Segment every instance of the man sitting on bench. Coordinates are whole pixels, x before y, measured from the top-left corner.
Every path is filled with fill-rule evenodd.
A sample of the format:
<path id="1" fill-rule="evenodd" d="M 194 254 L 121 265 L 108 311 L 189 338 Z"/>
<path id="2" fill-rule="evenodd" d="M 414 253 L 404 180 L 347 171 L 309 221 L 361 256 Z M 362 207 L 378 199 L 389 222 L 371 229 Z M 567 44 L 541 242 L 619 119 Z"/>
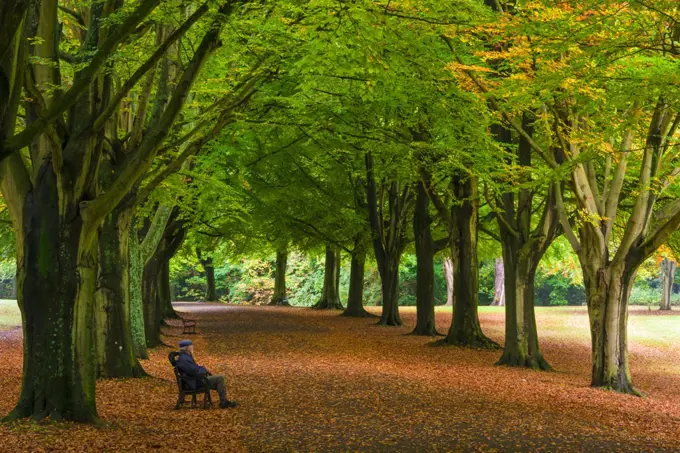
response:
<path id="1" fill-rule="evenodd" d="M 193 357 L 193 343 L 189 340 L 183 340 L 179 342 L 179 355 L 176 361 L 176 366 L 179 372 L 189 377 L 198 377 L 207 376 L 210 385 L 210 389 L 218 392 L 220 399 L 220 408 L 231 408 L 239 406 L 236 402 L 227 400 L 226 395 L 226 387 L 224 377 L 220 375 L 215 376 L 210 374 L 205 367 L 197 365 Z M 188 380 L 187 384 L 193 387 L 192 390 L 196 390 L 196 380 Z"/>

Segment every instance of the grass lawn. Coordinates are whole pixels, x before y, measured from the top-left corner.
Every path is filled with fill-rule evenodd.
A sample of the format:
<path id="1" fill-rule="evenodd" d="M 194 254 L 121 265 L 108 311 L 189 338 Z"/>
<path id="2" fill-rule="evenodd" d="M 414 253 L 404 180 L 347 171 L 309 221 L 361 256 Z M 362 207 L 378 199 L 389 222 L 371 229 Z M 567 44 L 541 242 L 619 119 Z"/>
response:
<path id="1" fill-rule="evenodd" d="M 415 324 L 415 308 L 402 308 L 404 328 L 379 328 L 372 319 L 346 319 L 332 313 L 295 308 L 179 303 L 175 307 L 198 321 L 198 335 L 193 336 L 198 363 L 226 376 L 230 396 L 242 404 L 236 410 L 172 410 L 177 392 L 166 357 L 171 348 L 157 348 L 143 365 L 152 378 L 137 380 L 110 380 L 98 382 L 97 404 L 100 416 L 110 424 L 105 428 L 60 424 L 22 422 L 0 426 L 0 449 L 11 444 L 11 451 L 126 451 L 305 452 L 394 451 L 417 452 L 475 451 L 491 452 L 526 451 L 638 452 L 680 451 L 680 311 L 665 313 L 632 306 L 629 323 L 631 366 L 634 384 L 648 396 L 640 398 L 589 388 L 590 344 L 586 307 L 536 308 L 542 351 L 556 371 L 549 373 L 493 366 L 501 352 L 432 346 L 433 339 L 407 335 Z M 0 412 L 7 413 L 16 401 L 21 383 L 21 330 L 9 327 L 19 319 L 15 304 L 0 301 L 0 324 L 5 344 L 4 359 L 0 364 L 0 381 L 7 397 L 0 401 Z M 504 308 L 480 307 L 480 316 L 485 334 L 502 344 L 504 327 Z M 437 327 L 444 333 L 451 321 L 450 307 L 437 308 Z M 165 329 L 165 342 L 174 345 L 182 336 L 178 326 Z"/>

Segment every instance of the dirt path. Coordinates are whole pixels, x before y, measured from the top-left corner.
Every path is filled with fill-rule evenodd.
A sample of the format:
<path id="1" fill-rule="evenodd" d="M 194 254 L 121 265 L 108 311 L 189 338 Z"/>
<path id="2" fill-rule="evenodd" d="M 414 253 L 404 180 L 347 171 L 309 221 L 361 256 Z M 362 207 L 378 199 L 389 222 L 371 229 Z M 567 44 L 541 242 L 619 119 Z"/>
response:
<path id="1" fill-rule="evenodd" d="M 70 448 L 76 451 L 168 451 L 335 452 L 364 451 L 444 452 L 451 451 L 581 451 L 585 452 L 680 451 L 680 375 L 677 352 L 632 343 L 634 380 L 650 397 L 640 399 L 588 388 L 589 359 L 588 340 L 580 314 L 538 314 L 544 353 L 558 372 L 548 374 L 492 366 L 500 353 L 468 349 L 432 347 L 430 338 L 407 336 L 414 322 L 414 310 L 402 310 L 407 328 L 379 328 L 369 319 L 346 319 L 330 313 L 295 308 L 176 304 L 177 310 L 199 321 L 199 334 L 192 337 L 196 345 L 196 359 L 214 372 L 226 374 L 229 394 L 242 404 L 237 410 L 171 410 L 176 392 L 166 357 L 170 349 L 158 348 L 143 366 L 155 378 L 132 381 L 105 381 L 98 384 L 98 406 L 101 416 L 113 425 L 106 429 L 26 424 L 0 427 L 0 441 L 16 442 L 10 451 L 60 451 Z M 0 410 L 9 411 L 20 386 L 20 340 L 9 340 L 17 365 L 0 364 L 0 378 L 12 401 L 3 401 Z M 481 314 L 484 330 L 495 339 L 502 340 L 503 320 L 498 313 Z M 168 328 L 164 339 L 174 345 L 182 337 L 178 328 Z M 438 313 L 438 327 L 444 332 L 450 322 L 449 313 Z M 565 328 L 575 336 L 564 339 Z"/>

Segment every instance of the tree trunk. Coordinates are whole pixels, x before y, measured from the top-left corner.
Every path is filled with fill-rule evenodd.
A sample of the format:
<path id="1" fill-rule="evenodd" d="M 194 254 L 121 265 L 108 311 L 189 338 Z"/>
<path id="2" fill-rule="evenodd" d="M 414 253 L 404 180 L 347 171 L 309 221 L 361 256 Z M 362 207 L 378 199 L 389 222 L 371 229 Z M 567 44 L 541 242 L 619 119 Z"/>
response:
<path id="1" fill-rule="evenodd" d="M 412 334 L 416 335 L 431 336 L 437 336 L 435 321 L 434 298 L 434 249 L 431 228 L 432 220 L 428 212 L 429 200 L 427 193 L 422 184 L 418 184 L 413 222 L 413 226 L 417 264 L 416 290 L 417 316 L 417 322 Z"/>
<path id="2" fill-rule="evenodd" d="M 128 246 L 132 209 L 121 206 L 108 215 L 99 230 L 99 268 L 97 289 L 95 295 L 95 306 L 97 333 L 97 376 L 103 378 L 140 377 L 146 375 L 137 359 L 132 334 L 130 313 L 129 256 Z"/>
<path id="3" fill-rule="evenodd" d="M 401 326 L 402 322 L 399 314 L 398 303 L 399 268 L 400 256 L 395 257 L 387 254 L 384 267 L 380 272 L 381 278 L 382 300 L 382 313 L 378 324 L 384 326 Z"/>
<path id="4" fill-rule="evenodd" d="M 130 233 L 131 239 L 129 243 L 130 249 L 130 287 L 132 330 L 137 358 L 148 359 L 145 329 L 145 311 L 142 292 L 144 270 L 147 262 L 154 254 L 162 237 L 167 223 L 173 211 L 173 206 L 160 205 L 156 212 L 140 244 L 137 228 L 133 226 Z"/>
<path id="5" fill-rule="evenodd" d="M 93 298 L 96 284 L 97 227 L 89 225 L 82 219 L 77 205 L 69 205 L 67 196 L 59 197 L 63 193 L 50 164 L 46 164 L 37 174 L 33 190 L 27 194 L 23 205 L 22 230 L 17 232 L 18 266 L 17 270 L 18 300 L 23 322 L 24 351 L 22 387 L 18 403 L 7 419 L 30 417 L 41 419 L 49 416 L 55 420 L 64 419 L 85 422 L 96 421 L 95 382 L 96 363 L 94 354 L 95 338 Z"/>
<path id="6" fill-rule="evenodd" d="M 216 291 L 215 280 L 214 265 L 212 255 L 204 258 L 200 248 L 196 249 L 197 256 L 203 268 L 206 278 L 206 290 L 205 301 L 213 302 L 218 300 Z"/>
<path id="7" fill-rule="evenodd" d="M 662 263 L 661 267 L 662 271 L 662 298 L 660 308 L 660 310 L 671 310 L 671 301 L 674 278 L 676 267 L 676 263 L 668 258 L 665 258 Z"/>
<path id="8" fill-rule="evenodd" d="M 277 305 L 288 306 L 290 305 L 287 298 L 286 281 L 286 275 L 288 252 L 287 250 L 278 250 L 276 254 L 275 284 L 274 289 L 274 293 L 270 302 L 269 305 Z"/>
<path id="9" fill-rule="evenodd" d="M 453 217 L 454 227 L 452 233 L 452 256 L 456 257 L 454 271 L 455 278 L 453 320 L 447 336 L 444 341 L 447 344 L 487 348 L 495 348 L 499 346 L 483 334 L 480 326 L 478 314 L 478 274 L 477 237 L 478 203 L 477 182 L 472 177 L 464 180 L 457 180 L 455 184 L 459 204 L 454 208 Z"/>
<path id="10" fill-rule="evenodd" d="M 444 275 L 446 280 L 447 288 L 447 299 L 446 306 L 453 306 L 454 294 L 454 266 L 451 258 L 447 257 L 443 261 L 443 267 Z"/>
<path id="11" fill-rule="evenodd" d="M 162 344 L 160 335 L 161 333 L 162 309 L 160 301 L 159 286 L 159 275 L 162 264 L 157 252 L 146 264 L 144 268 L 142 280 L 142 295 L 144 315 L 144 327 L 146 343 L 146 347 L 150 348 L 158 346 Z"/>
<path id="12" fill-rule="evenodd" d="M 312 307 L 316 309 L 338 309 L 342 310 L 344 308 L 340 302 L 339 291 L 340 252 L 339 249 L 328 246 L 326 248 L 326 254 L 324 276 L 324 281 L 321 299 Z"/>
<path id="13" fill-rule="evenodd" d="M 163 319 L 180 319 L 180 316 L 177 314 L 172 305 L 172 300 L 170 282 L 170 270 L 169 259 L 163 262 L 160 268 L 159 277 L 159 290 L 160 304 L 162 308 L 162 315 Z"/>
<path id="14" fill-rule="evenodd" d="M 363 302 L 364 279 L 365 269 L 366 252 L 355 247 L 351 255 L 351 263 L 349 289 L 346 309 L 342 314 L 343 316 L 354 317 L 371 317 L 375 316 L 364 309 Z"/>
<path id="15" fill-rule="evenodd" d="M 536 269 L 539 260 L 531 260 L 526 251 L 520 249 L 517 238 L 507 238 L 503 241 L 504 251 L 504 257 L 502 261 L 504 268 L 504 286 L 507 303 L 506 307 L 505 344 L 504 352 L 497 365 L 532 368 L 538 370 L 551 370 L 550 366 L 540 353 L 534 307 L 534 289 Z"/>
<path id="16" fill-rule="evenodd" d="M 582 268 L 590 323 L 592 347 L 592 367 L 591 386 L 602 387 L 629 394 L 640 395 L 632 385 L 628 361 L 627 338 L 628 302 L 636 272 L 625 268 L 624 264 L 601 266 L 599 257 L 587 256 L 589 252 L 584 250 Z"/>
<path id="17" fill-rule="evenodd" d="M 136 228 L 132 228 L 130 235 L 130 240 L 129 244 L 130 254 L 130 270 L 129 268 L 130 282 L 131 316 L 131 328 L 133 341 L 135 348 L 136 357 L 142 359 L 148 359 L 146 344 L 144 317 L 144 312 L 142 292 L 142 282 L 145 265 L 142 258 L 138 241 L 138 237 Z"/>
<path id="18" fill-rule="evenodd" d="M 505 306 L 505 296 L 504 273 L 504 263 L 503 258 L 497 258 L 495 262 L 495 272 L 494 295 L 494 299 L 491 305 L 496 306 Z"/>
<path id="19" fill-rule="evenodd" d="M 402 322 L 399 315 L 398 301 L 399 264 L 402 252 L 405 246 L 407 222 L 413 198 L 410 185 L 404 185 L 396 180 L 381 183 L 381 196 L 379 201 L 373 165 L 374 165 L 372 154 L 368 152 L 365 157 L 366 171 L 366 194 L 369 218 L 373 240 L 373 247 L 381 279 L 382 299 L 382 313 L 378 324 L 382 326 L 401 326 Z M 383 195 L 386 191 L 387 197 L 387 207 Z"/>
<path id="20" fill-rule="evenodd" d="M 209 302 L 213 302 L 218 300 L 216 289 L 215 276 L 215 270 L 212 257 L 206 258 L 206 264 L 204 265 L 204 269 L 206 276 L 207 288 L 205 298 L 205 300 Z"/>

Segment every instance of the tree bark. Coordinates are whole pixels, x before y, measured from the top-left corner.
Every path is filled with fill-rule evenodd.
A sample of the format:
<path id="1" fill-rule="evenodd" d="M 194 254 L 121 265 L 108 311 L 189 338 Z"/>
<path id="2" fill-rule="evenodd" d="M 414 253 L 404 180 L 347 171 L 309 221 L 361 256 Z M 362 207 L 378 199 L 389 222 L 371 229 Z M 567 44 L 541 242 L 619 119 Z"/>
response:
<path id="1" fill-rule="evenodd" d="M 447 299 L 446 306 L 453 306 L 454 294 L 454 266 L 451 257 L 446 257 L 443 261 L 443 269 L 447 287 Z"/>
<path id="2" fill-rule="evenodd" d="M 209 257 L 206 261 L 206 266 L 205 264 L 204 269 L 206 276 L 206 280 L 207 286 L 205 298 L 206 301 L 213 302 L 218 300 L 216 288 L 215 275 L 215 270 L 212 257 Z"/>
<path id="3" fill-rule="evenodd" d="M 132 332 L 137 358 L 148 359 L 145 329 L 145 312 L 142 292 L 144 270 L 147 262 L 153 255 L 163 235 L 164 230 L 173 210 L 172 206 L 160 205 L 157 210 L 140 244 L 137 228 L 133 226 L 130 233 L 131 239 L 129 243 L 130 247 L 130 287 Z"/>
<path id="4" fill-rule="evenodd" d="M 668 258 L 664 258 L 661 265 L 662 273 L 662 298 L 660 306 L 660 310 L 671 310 L 671 302 L 673 285 L 676 267 L 676 263 Z"/>
<path id="5" fill-rule="evenodd" d="M 437 336 L 435 321 L 434 296 L 434 248 L 431 230 L 432 220 L 428 212 L 429 200 L 427 193 L 422 184 L 418 184 L 416 196 L 415 209 L 413 219 L 413 226 L 417 264 L 416 289 L 416 326 L 411 334 L 426 336 Z"/>
<path id="6" fill-rule="evenodd" d="M 627 347 L 628 301 L 636 272 L 626 268 L 624 264 L 603 266 L 599 255 L 583 250 L 584 259 L 582 265 L 590 322 L 592 349 L 592 365 L 591 386 L 602 387 L 624 393 L 640 395 L 633 387 L 630 374 Z"/>
<path id="7" fill-rule="evenodd" d="M 495 261 L 495 271 L 494 294 L 494 299 L 491 305 L 494 306 L 505 306 L 505 296 L 504 273 L 504 263 L 503 258 L 497 258 Z"/>
<path id="8" fill-rule="evenodd" d="M 97 421 L 95 396 L 96 360 L 94 301 L 97 281 L 97 233 L 100 225 L 123 200 L 137 181 L 151 166 L 159 146 L 170 132 L 193 82 L 210 53 L 218 44 L 221 25 L 232 7 L 231 3 L 224 6 L 196 50 L 156 127 L 149 128 L 139 147 L 129 152 L 125 166 L 107 190 L 99 191 L 97 175 L 106 144 L 104 126 L 111 123 L 118 103 L 111 103 L 112 72 L 99 73 L 119 44 L 127 38 L 157 4 L 157 0 L 144 0 L 114 27 L 100 27 L 111 10 L 102 3 L 92 3 L 80 51 L 91 59 L 87 65 L 75 69 L 69 89 L 61 78 L 57 52 L 60 26 L 56 1 L 35 2 L 29 14 L 27 39 L 35 38 L 28 72 L 21 79 L 27 92 L 24 97 L 26 127 L 18 134 L 4 140 L 0 154 L 9 153 L 0 164 L 2 190 L 17 233 L 19 304 L 22 311 L 24 334 L 24 374 L 19 402 L 8 418 L 25 417 L 63 419 L 85 422 Z M 31 165 L 26 165 L 17 151 L 27 146 Z M 6 136 L 6 118 L 1 118 L 2 136 Z M 6 57 L 3 53 L 1 63 L 5 68 Z M 61 116 L 69 108 L 68 118 Z M 7 84 L 2 79 L 0 88 Z"/>
<path id="9" fill-rule="evenodd" d="M 142 281 L 142 292 L 144 311 L 144 318 L 145 334 L 147 347 L 153 347 L 163 344 L 160 337 L 162 320 L 167 317 L 179 317 L 174 311 L 170 302 L 169 277 L 169 261 L 180 247 L 186 236 L 187 231 L 182 220 L 176 219 L 180 211 L 175 206 L 156 250 L 145 266 Z M 174 316 L 169 315 L 171 308 Z"/>
<path id="10" fill-rule="evenodd" d="M 378 324 L 382 326 L 401 326 L 402 322 L 399 315 L 398 300 L 399 265 L 402 252 L 405 246 L 407 222 L 413 198 L 411 186 L 402 187 L 401 183 L 395 180 L 381 184 L 381 194 L 387 192 L 387 205 L 385 210 L 382 196 L 378 199 L 373 158 L 370 152 L 365 157 L 367 180 L 367 187 L 366 194 L 369 218 L 373 240 L 373 247 L 381 280 L 382 298 L 382 313 Z"/>
<path id="11" fill-rule="evenodd" d="M 477 182 L 473 177 L 467 177 L 463 179 L 456 177 L 454 181 L 458 203 L 453 209 L 453 230 L 451 236 L 452 256 L 456 257 L 454 264 L 455 292 L 452 324 L 443 343 L 454 345 L 487 348 L 497 348 L 497 344 L 483 334 L 479 321 L 478 312 L 478 272 L 477 241 L 478 201 Z"/>
<path id="12" fill-rule="evenodd" d="M 22 388 L 18 403 L 7 419 L 30 417 L 37 419 L 48 417 L 57 420 L 64 419 L 85 422 L 96 421 L 95 382 L 96 359 L 94 355 L 95 337 L 93 300 L 96 283 L 97 255 L 97 227 L 83 220 L 76 205 L 67 203 L 68 197 L 59 197 L 62 191 L 57 184 L 57 178 L 50 165 L 46 164 L 40 171 L 31 191 L 27 194 L 23 208 L 23 229 L 17 231 L 18 259 L 17 279 L 18 285 L 18 303 L 22 314 L 24 342 L 24 358 Z"/>
<path id="13" fill-rule="evenodd" d="M 503 354 L 497 364 L 516 367 L 525 367 L 538 370 L 551 370 L 550 366 L 542 355 L 539 346 L 535 314 L 534 286 L 536 270 L 542 254 L 538 257 L 532 257 L 526 247 L 521 249 L 519 238 L 507 238 L 503 241 L 504 267 L 504 285 L 507 303 L 506 308 L 506 324 L 505 333 L 506 341 Z"/>
<path id="14" fill-rule="evenodd" d="M 286 281 L 286 276 L 288 252 L 285 248 L 282 250 L 278 250 L 276 254 L 276 261 L 275 278 L 274 293 L 270 302 L 269 305 L 275 305 L 288 306 L 290 305 L 287 298 Z"/>
<path id="15" fill-rule="evenodd" d="M 373 317 L 374 315 L 365 310 L 363 303 L 364 279 L 365 269 L 366 252 L 355 246 L 354 250 L 351 254 L 351 263 L 349 289 L 346 309 L 342 314 L 343 316 L 364 318 L 367 317 Z"/>
<path id="16" fill-rule="evenodd" d="M 212 255 L 204 258 L 201 250 L 197 248 L 196 250 L 197 256 L 203 268 L 206 278 L 206 291 L 205 300 L 210 302 L 217 301 L 218 299 L 216 291 L 215 278 L 214 265 Z"/>
<path id="17" fill-rule="evenodd" d="M 338 309 L 342 310 L 344 308 L 340 302 L 339 291 L 340 254 L 340 250 L 326 245 L 326 254 L 324 274 L 324 281 L 321 299 L 312 307 L 315 309 Z"/>
<path id="18" fill-rule="evenodd" d="M 180 316 L 177 314 L 172 305 L 172 294 L 170 284 L 170 273 L 169 258 L 162 263 L 159 274 L 159 292 L 160 302 L 162 309 L 162 315 L 163 319 L 180 319 Z"/>
<path id="19" fill-rule="evenodd" d="M 146 348 L 152 348 L 162 344 L 161 337 L 162 307 L 161 309 L 159 290 L 159 280 L 160 268 L 162 264 L 159 256 L 156 252 L 146 264 L 143 271 L 142 284 L 142 295 L 144 315 L 144 328 L 146 344 Z"/>
<path id="20" fill-rule="evenodd" d="M 121 205 L 109 215 L 99 229 L 99 262 L 98 283 L 95 295 L 95 306 L 97 333 L 97 375 L 101 378 L 119 378 L 140 377 L 146 375 L 137 359 L 134 343 L 132 338 L 129 275 L 129 253 L 130 225 L 132 209 Z"/>

